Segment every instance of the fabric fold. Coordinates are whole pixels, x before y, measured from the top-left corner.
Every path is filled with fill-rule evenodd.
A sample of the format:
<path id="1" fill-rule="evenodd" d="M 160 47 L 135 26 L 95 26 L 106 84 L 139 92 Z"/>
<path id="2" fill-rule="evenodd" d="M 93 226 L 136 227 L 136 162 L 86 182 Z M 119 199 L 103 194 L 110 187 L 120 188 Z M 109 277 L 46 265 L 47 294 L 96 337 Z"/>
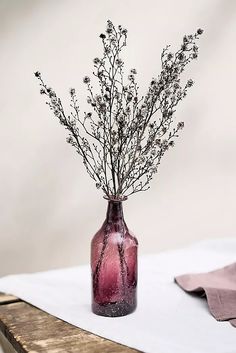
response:
<path id="1" fill-rule="evenodd" d="M 175 277 L 175 280 L 178 285 L 187 292 L 194 293 L 200 295 L 205 294 L 208 303 L 209 309 L 214 318 L 219 321 L 229 321 L 236 328 L 236 263 L 232 263 L 232 264 L 216 270 L 210 272 L 204 273 L 200 273 L 186 274 Z"/>

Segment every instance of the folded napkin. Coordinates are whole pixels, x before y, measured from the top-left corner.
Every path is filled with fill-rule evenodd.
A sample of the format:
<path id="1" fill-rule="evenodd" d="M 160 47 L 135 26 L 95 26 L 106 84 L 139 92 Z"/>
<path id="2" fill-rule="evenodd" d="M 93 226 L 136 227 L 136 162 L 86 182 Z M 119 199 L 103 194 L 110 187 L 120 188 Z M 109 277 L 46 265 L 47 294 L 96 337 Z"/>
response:
<path id="1" fill-rule="evenodd" d="M 216 320 L 221 321 L 229 321 L 236 328 L 236 263 L 234 263 L 219 269 L 206 273 L 192 274 L 188 274 L 177 276 L 175 280 L 179 286 L 187 292 L 196 293 L 200 295 L 206 296 L 210 312 L 214 316 Z"/>

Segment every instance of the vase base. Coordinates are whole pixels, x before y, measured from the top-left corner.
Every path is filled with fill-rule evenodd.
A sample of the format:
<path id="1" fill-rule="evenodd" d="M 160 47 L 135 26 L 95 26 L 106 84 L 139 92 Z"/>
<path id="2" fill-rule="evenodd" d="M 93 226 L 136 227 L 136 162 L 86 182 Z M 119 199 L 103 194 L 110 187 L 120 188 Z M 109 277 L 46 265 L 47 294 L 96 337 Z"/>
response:
<path id="1" fill-rule="evenodd" d="M 133 312 L 136 308 L 136 304 L 131 305 L 124 301 L 120 302 L 112 302 L 101 304 L 93 303 L 92 305 L 92 309 L 93 313 L 100 316 L 113 317 L 125 316 Z"/>

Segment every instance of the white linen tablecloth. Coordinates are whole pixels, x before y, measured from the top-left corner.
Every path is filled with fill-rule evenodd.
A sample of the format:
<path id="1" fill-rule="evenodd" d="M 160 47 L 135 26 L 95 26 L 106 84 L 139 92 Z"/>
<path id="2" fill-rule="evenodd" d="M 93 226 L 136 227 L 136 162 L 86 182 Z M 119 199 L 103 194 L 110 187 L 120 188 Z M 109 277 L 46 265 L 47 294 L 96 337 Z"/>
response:
<path id="1" fill-rule="evenodd" d="M 38 273 L 14 275 L 7 276 L 0 279 L 0 291 L 15 295 L 41 309 L 74 325 L 109 339 L 146 352 L 155 353 L 236 353 L 236 330 L 227 322 L 217 322 L 209 312 L 206 299 L 187 294 L 176 285 L 173 280 L 176 275 L 191 272 L 200 272 L 209 271 L 226 265 L 236 260 L 236 239 L 228 238 L 203 241 L 183 249 L 165 252 L 155 255 L 147 255 L 140 257 L 139 266 L 138 299 L 138 309 L 132 314 L 124 317 L 114 318 L 107 318 L 94 315 L 90 309 L 91 292 L 90 273 L 89 265 Z"/>

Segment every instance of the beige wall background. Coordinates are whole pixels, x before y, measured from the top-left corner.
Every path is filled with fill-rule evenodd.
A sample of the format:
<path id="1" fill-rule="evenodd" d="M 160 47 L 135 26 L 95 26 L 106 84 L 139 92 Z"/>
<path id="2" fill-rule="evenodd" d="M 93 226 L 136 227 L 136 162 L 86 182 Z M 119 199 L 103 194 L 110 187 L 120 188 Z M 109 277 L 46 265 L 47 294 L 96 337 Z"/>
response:
<path id="1" fill-rule="evenodd" d="M 232 0 L 200 0 L 196 1 L 182 0 L 124 0 L 117 1 L 109 0 L 94 1 L 88 0 L 0 0 L 0 122 L 0 274 L 37 271 L 60 267 L 76 265 L 88 262 L 90 240 L 105 218 L 106 202 L 85 172 L 81 161 L 72 148 L 65 142 L 66 132 L 50 112 L 39 94 L 39 86 L 32 72 L 39 70 L 43 73 L 45 80 L 55 89 L 65 102 L 69 101 L 68 88 L 73 87 L 79 90 L 81 98 L 81 111 L 85 105 L 85 93 L 82 77 L 92 71 L 92 59 L 101 54 L 99 34 L 104 30 L 108 18 L 115 23 L 124 25 L 129 31 L 128 44 L 124 57 L 128 69 L 136 66 L 141 87 L 144 93 L 151 78 L 160 72 L 160 51 L 167 44 L 179 45 L 184 34 L 190 34 L 201 26 L 205 31 L 200 43 L 200 58 L 186 71 L 186 78 L 192 77 L 196 83 L 178 110 L 177 119 L 185 121 L 186 126 L 174 149 L 167 153 L 150 191 L 133 196 L 124 204 L 126 221 L 139 239 L 141 253 L 158 252 L 165 249 L 182 246 L 201 239 L 235 236 L 236 220 L 235 214 L 236 146 L 235 92 L 236 72 L 235 58 L 236 52 L 236 2 Z"/>

